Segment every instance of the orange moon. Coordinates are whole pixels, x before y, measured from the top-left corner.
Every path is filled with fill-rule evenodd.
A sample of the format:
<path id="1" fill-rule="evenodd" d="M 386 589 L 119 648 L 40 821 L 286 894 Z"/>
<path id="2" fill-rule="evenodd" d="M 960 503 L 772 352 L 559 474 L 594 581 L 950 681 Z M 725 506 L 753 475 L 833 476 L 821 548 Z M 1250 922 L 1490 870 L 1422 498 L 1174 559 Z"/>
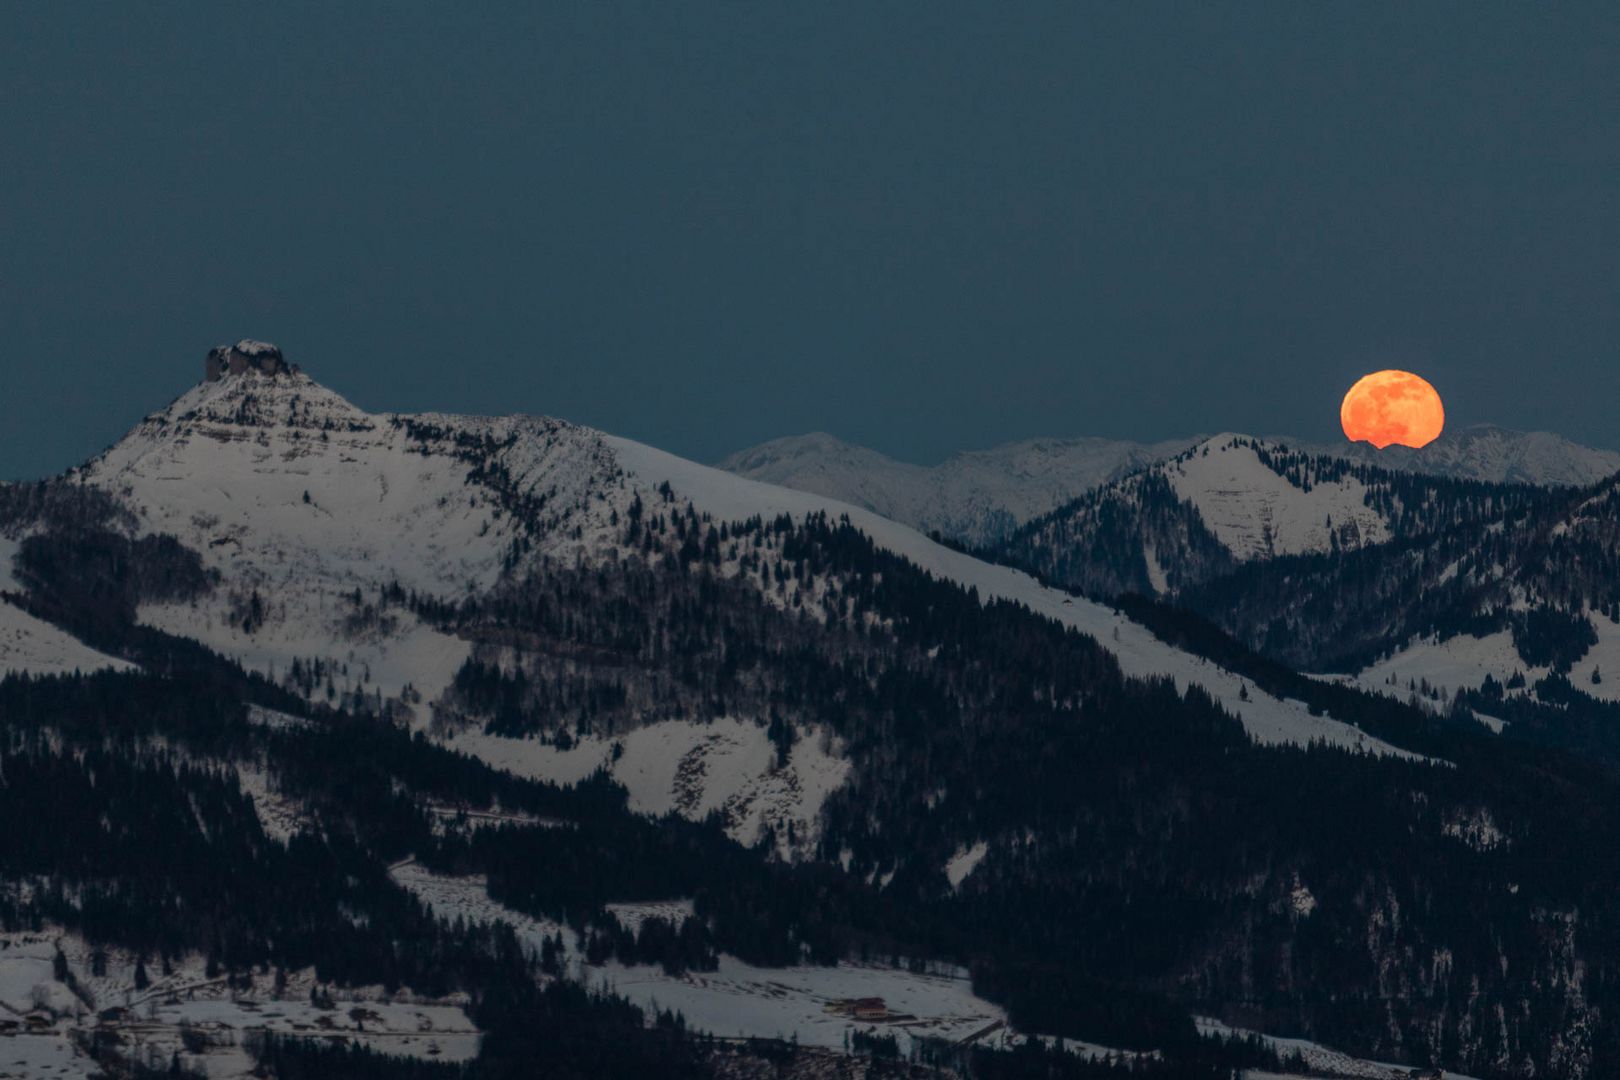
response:
<path id="1" fill-rule="evenodd" d="M 1414 374 L 1399 370 L 1385 370 L 1368 374 L 1357 381 L 1345 395 L 1340 409 L 1341 423 L 1345 434 L 1351 441 L 1368 441 L 1380 450 L 1396 444 L 1414 448 L 1423 447 L 1438 437 L 1444 426 L 1444 410 L 1439 394 L 1429 382 Z"/>

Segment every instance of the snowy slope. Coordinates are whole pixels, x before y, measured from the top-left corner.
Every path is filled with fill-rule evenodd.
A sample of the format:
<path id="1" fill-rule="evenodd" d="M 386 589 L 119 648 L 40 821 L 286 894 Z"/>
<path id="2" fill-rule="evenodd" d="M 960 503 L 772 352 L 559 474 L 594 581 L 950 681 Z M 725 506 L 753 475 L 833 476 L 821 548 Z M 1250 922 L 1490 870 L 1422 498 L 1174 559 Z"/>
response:
<path id="1" fill-rule="evenodd" d="M 87 673 L 106 669 L 129 670 L 133 665 L 95 650 L 58 628 L 35 617 L 8 601 L 0 599 L 0 676 L 16 673 L 44 675 Z M 23 587 L 14 576 L 14 561 L 21 545 L 18 540 L 0 536 L 0 591 L 21 591 Z"/>
<path id="2" fill-rule="evenodd" d="M 1479 638 L 1464 634 L 1441 641 L 1429 639 L 1415 641 L 1355 675 L 1352 681 L 1363 689 L 1405 699 L 1415 696 L 1425 701 L 1424 684 L 1450 698 L 1460 689 L 1478 689 L 1488 674 L 1503 684 L 1515 673 L 1522 673 L 1530 684 L 1546 675 L 1549 668 L 1528 666 L 1519 655 L 1509 631 L 1504 630 Z"/>
<path id="3" fill-rule="evenodd" d="M 0 676 L 18 673 L 45 675 L 88 673 L 100 670 L 131 670 L 133 665 L 90 648 L 64 631 L 31 615 L 10 603 L 0 599 Z"/>
<path id="4" fill-rule="evenodd" d="M 1169 479 L 1177 495 L 1197 508 L 1205 524 L 1228 549 L 1240 559 L 1327 551 L 1333 532 L 1353 523 L 1363 543 L 1378 543 L 1390 538 L 1384 517 L 1366 504 L 1367 487 L 1353 477 L 1316 485 L 1306 492 L 1267 466 L 1242 435 L 1223 434 L 1207 440 L 1192 451 L 1158 467 Z"/>
<path id="5" fill-rule="evenodd" d="M 729 955 L 721 955 L 718 971 L 671 976 L 656 967 L 630 967 L 614 962 L 583 972 L 591 985 L 625 996 L 642 1007 L 681 1011 L 690 1028 L 719 1036 L 795 1039 L 799 1045 L 841 1050 L 853 1028 L 894 1035 L 907 1055 L 913 1035 L 962 1041 L 988 1029 L 999 1032 L 1006 1023 L 1005 1010 L 974 995 L 969 979 L 917 973 L 890 967 L 849 963 L 828 967 L 759 968 Z M 858 1023 L 836 1011 L 836 1003 L 859 998 L 880 998 L 892 1012 L 914 1018 L 900 1023 Z"/>
<path id="6" fill-rule="evenodd" d="M 801 518 L 808 513 L 824 511 L 834 518 L 845 515 L 878 545 L 903 556 L 934 575 L 976 589 L 983 599 L 1005 598 L 1089 634 L 1117 656 L 1126 675 L 1169 677 L 1181 688 L 1193 683 L 1204 687 L 1231 712 L 1240 716 L 1249 735 L 1259 743 L 1305 745 L 1315 742 L 1378 753 L 1405 753 L 1331 717 L 1313 716 L 1302 702 L 1274 698 L 1246 685 L 1242 678 L 1160 641 L 1146 629 L 1106 607 L 1045 586 L 1023 572 L 991 564 L 936 543 L 911 528 L 836 500 L 749 480 L 621 438 L 603 436 L 621 466 L 633 480 L 651 487 L 667 480 L 676 492 L 720 520 L 739 520 L 758 514 L 767 518 L 784 513 Z"/>
<path id="7" fill-rule="evenodd" d="M 989 544 L 1005 536 L 1012 528 L 1053 509 L 1083 492 L 1169 457 L 1196 440 L 1184 439 L 1152 444 L 1096 438 L 1034 439 L 984 450 L 958 453 L 937 466 L 921 466 L 900 461 L 822 433 L 777 439 L 728 456 L 719 467 L 745 477 L 821 495 L 864 508 L 913 527 L 977 545 Z"/>

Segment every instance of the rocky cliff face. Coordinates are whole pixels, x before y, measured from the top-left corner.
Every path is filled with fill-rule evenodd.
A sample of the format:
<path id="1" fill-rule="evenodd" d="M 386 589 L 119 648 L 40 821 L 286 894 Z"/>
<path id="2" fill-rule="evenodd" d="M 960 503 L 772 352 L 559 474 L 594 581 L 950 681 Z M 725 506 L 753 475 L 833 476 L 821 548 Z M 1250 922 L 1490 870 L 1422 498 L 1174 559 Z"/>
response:
<path id="1" fill-rule="evenodd" d="M 210 350 L 205 363 L 205 381 L 215 382 L 227 375 L 239 375 L 251 371 L 273 376 L 299 374 L 299 366 L 289 364 L 278 347 L 272 344 L 243 338 L 233 345 L 220 345 Z"/>

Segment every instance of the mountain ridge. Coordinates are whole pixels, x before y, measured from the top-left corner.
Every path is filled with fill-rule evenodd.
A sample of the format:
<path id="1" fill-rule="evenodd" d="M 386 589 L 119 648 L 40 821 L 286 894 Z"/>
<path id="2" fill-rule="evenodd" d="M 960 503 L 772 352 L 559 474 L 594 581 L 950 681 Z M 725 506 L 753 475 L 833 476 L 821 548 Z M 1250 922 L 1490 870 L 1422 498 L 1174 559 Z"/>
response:
<path id="1" fill-rule="evenodd" d="M 1034 438 L 977 451 L 960 451 L 936 466 L 915 466 L 819 432 L 773 440 L 727 456 L 717 467 L 756 479 L 812 492 L 857 505 L 931 533 L 979 546 L 990 545 L 1030 518 L 1049 511 L 1079 491 L 1112 480 L 1180 451 L 1197 439 L 1144 443 L 1098 438 Z"/>
<path id="2" fill-rule="evenodd" d="M 263 672 L 286 671 L 295 659 L 315 655 L 319 642 L 342 634 L 345 596 L 388 583 L 434 596 L 489 591 L 513 571 L 515 557 L 590 562 L 612 549 L 612 522 L 629 516 L 633 501 L 684 497 L 717 521 L 822 514 L 851 520 L 877 544 L 989 599 L 1007 598 L 1107 641 L 1133 675 L 1170 675 L 1183 685 L 1197 683 L 1236 709 L 1242 681 L 1174 652 L 1113 611 L 938 544 L 901 523 L 834 499 L 738 477 L 617 436 L 547 417 L 368 413 L 305 374 L 249 371 L 195 385 L 74 474 L 79 479 L 131 501 L 145 529 L 176 535 L 227 581 L 212 599 L 144 608 L 142 618 L 153 625 L 193 636 Z M 403 616 L 384 634 L 371 633 L 348 647 L 369 669 L 372 689 L 387 699 L 421 697 L 429 707 L 467 656 L 467 646 Z M 1266 741 L 1388 747 L 1343 724 L 1309 715 L 1303 707 L 1258 696 L 1241 709 L 1255 736 Z M 254 498 L 229 491 L 231 477 L 253 477 Z M 517 506 L 540 502 L 537 519 L 522 521 Z M 367 539 L 386 538 L 385 549 L 367 549 Z"/>
<path id="3" fill-rule="evenodd" d="M 1166 460 L 1210 437 L 1201 435 L 1150 443 L 1094 438 L 1037 438 L 1004 444 L 984 450 L 958 452 L 935 466 L 907 463 L 823 432 L 774 439 L 726 456 L 719 467 L 753 478 L 837 498 L 974 547 L 992 547 L 1018 528 L 1086 492 Z M 1285 436 L 1260 436 L 1260 441 L 1394 471 L 1498 483 L 1584 486 L 1620 471 L 1620 453 L 1583 446 L 1553 432 L 1524 432 L 1483 424 L 1446 432 L 1422 451 L 1398 446 L 1379 451 L 1366 444 L 1313 442 Z"/>

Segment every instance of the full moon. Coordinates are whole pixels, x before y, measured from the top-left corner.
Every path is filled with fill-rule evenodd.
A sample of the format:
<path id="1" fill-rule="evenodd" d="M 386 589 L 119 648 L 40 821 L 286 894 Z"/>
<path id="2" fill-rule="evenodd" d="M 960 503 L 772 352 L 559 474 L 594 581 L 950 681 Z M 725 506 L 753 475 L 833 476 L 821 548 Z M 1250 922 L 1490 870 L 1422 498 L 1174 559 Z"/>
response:
<path id="1" fill-rule="evenodd" d="M 1399 370 L 1383 370 L 1363 376 L 1347 392 L 1341 404 L 1341 423 L 1345 434 L 1351 441 L 1368 441 L 1381 450 L 1393 444 L 1419 448 L 1433 441 L 1443 431 L 1444 411 L 1440 396 L 1431 384 L 1417 375 Z"/>

